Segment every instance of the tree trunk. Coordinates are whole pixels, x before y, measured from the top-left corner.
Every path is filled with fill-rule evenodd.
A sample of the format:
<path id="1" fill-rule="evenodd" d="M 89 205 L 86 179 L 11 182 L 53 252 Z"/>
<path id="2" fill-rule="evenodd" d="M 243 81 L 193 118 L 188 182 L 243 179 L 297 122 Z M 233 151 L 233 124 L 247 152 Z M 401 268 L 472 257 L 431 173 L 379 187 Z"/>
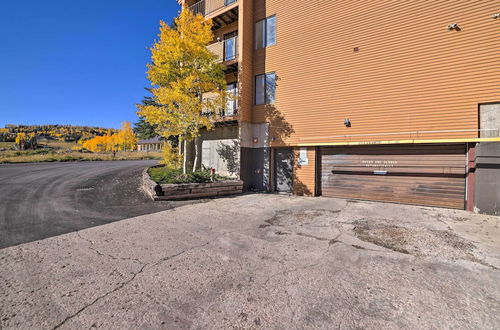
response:
<path id="1" fill-rule="evenodd" d="M 197 165 L 199 154 L 198 142 L 198 138 L 197 136 L 194 140 L 195 148 L 195 156 L 193 164 L 193 171 L 194 173 L 197 169 Z"/>
<path id="2" fill-rule="evenodd" d="M 183 144 L 184 144 L 183 157 L 183 174 L 186 174 L 187 172 L 187 139 L 184 139 Z"/>

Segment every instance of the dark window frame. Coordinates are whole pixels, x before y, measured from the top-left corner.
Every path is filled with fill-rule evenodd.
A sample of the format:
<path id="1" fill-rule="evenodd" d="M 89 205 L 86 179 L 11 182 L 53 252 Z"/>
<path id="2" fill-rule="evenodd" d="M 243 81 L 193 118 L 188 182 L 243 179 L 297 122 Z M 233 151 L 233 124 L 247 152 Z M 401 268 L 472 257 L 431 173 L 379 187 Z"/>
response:
<path id="1" fill-rule="evenodd" d="M 228 61 L 236 59 L 238 56 L 238 30 L 234 31 L 223 35 L 223 57 L 224 61 Z M 227 40 L 233 39 L 231 38 L 235 38 L 234 41 L 234 54 L 230 54 L 233 56 L 228 56 Z"/>
<path id="2" fill-rule="evenodd" d="M 254 105 L 262 105 L 275 104 L 276 100 L 276 72 L 274 71 L 270 71 L 272 72 L 267 72 L 262 74 L 256 75 L 254 78 Z M 263 77 L 264 79 L 263 94 L 263 98 L 264 102 L 262 103 L 258 103 L 257 87 L 257 83 L 258 77 Z M 268 76 L 270 75 L 274 75 L 274 86 L 273 93 L 272 102 L 268 102 L 270 101 L 267 85 Z"/>
<path id="3" fill-rule="evenodd" d="M 255 32 L 257 29 L 257 24 L 264 22 L 263 27 L 263 29 L 262 44 L 258 45 L 258 37 L 256 33 L 255 36 L 255 49 L 264 49 L 273 46 L 277 44 L 277 19 L 276 14 L 274 14 L 262 19 L 255 22 Z M 275 24 L 274 31 L 275 31 L 274 38 L 274 43 L 270 44 L 267 44 L 267 40 L 268 20 L 272 18 L 276 19 L 275 20 Z"/>

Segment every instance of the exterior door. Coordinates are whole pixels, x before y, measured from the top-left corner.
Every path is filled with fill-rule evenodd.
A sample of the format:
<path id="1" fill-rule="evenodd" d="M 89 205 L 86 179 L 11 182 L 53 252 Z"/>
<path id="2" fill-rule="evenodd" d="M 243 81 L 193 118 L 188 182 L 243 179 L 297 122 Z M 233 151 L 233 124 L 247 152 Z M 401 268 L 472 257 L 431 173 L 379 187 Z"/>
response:
<path id="1" fill-rule="evenodd" d="M 292 149 L 288 148 L 276 148 L 275 151 L 275 183 L 276 191 L 281 192 L 291 192 L 293 180 L 292 181 L 293 173 L 293 156 Z"/>
<path id="2" fill-rule="evenodd" d="M 453 145 L 406 145 L 355 147 L 326 147 L 321 149 L 321 191 L 323 196 L 393 202 L 464 209 L 465 195 L 466 148 L 462 143 Z"/>

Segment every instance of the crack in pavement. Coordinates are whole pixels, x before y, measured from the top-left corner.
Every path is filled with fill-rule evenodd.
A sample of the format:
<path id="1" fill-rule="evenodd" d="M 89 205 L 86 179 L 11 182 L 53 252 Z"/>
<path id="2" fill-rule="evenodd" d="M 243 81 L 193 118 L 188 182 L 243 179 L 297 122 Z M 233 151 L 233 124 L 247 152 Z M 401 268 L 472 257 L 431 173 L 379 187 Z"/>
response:
<path id="1" fill-rule="evenodd" d="M 108 257 L 114 260 L 128 260 L 135 261 L 141 264 L 141 265 L 145 264 L 143 262 L 136 258 L 117 257 L 111 254 L 105 254 L 100 251 L 96 248 L 94 247 L 95 245 L 93 241 L 80 235 L 79 231 L 75 232 L 79 238 L 89 243 L 90 245 L 89 249 L 90 249 L 100 256 L 107 257 Z"/>
<path id="2" fill-rule="evenodd" d="M 142 265 L 140 269 L 132 275 L 130 279 L 122 283 L 113 289 L 98 297 L 91 302 L 85 305 L 76 312 L 68 316 L 61 322 L 52 328 L 52 330 L 56 330 L 62 326 L 68 321 L 76 317 L 85 310 L 104 298 L 120 290 L 130 283 L 149 266 L 156 266 L 166 261 L 170 260 L 179 256 L 183 254 L 194 250 L 200 248 L 204 247 L 217 240 L 220 237 L 237 231 L 239 230 L 234 231 L 226 232 L 218 234 L 212 239 L 202 244 L 190 247 L 175 254 L 164 257 L 154 262 L 150 263 L 141 263 Z M 93 246 L 93 242 L 89 240 L 84 238 L 77 232 L 77 235 L 84 240 L 92 244 Z M 101 256 L 107 256 L 96 249 L 91 248 L 94 251 Z M 126 258 L 124 260 L 136 260 L 138 259 Z"/>
<path id="3" fill-rule="evenodd" d="M 91 306 L 98 302 L 100 300 L 117 291 L 121 289 L 135 279 L 137 275 L 141 273 L 148 264 L 144 264 L 139 270 L 138 272 L 134 273 L 130 279 L 124 282 L 123 282 L 112 290 L 100 296 L 95 299 L 90 303 L 85 305 L 75 313 L 66 317 L 65 319 L 54 327 L 51 329 L 54 330 L 59 328 L 62 326 L 68 321 L 72 319 L 78 315 L 86 309 Z"/>

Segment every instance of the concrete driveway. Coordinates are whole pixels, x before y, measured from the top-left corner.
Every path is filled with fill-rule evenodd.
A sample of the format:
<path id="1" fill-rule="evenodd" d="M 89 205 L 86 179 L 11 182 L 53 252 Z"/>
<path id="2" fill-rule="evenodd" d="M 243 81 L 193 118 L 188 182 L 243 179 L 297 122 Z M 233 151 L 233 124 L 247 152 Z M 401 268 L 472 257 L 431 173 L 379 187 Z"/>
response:
<path id="1" fill-rule="evenodd" d="M 51 329 L 100 328 L 104 329 L 261 328 L 385 329 L 404 328 L 464 328 L 499 329 L 500 323 L 500 218 L 444 209 L 321 198 L 307 198 L 272 195 L 246 195 L 176 208 L 0 250 L 0 329 L 32 328 Z"/>

